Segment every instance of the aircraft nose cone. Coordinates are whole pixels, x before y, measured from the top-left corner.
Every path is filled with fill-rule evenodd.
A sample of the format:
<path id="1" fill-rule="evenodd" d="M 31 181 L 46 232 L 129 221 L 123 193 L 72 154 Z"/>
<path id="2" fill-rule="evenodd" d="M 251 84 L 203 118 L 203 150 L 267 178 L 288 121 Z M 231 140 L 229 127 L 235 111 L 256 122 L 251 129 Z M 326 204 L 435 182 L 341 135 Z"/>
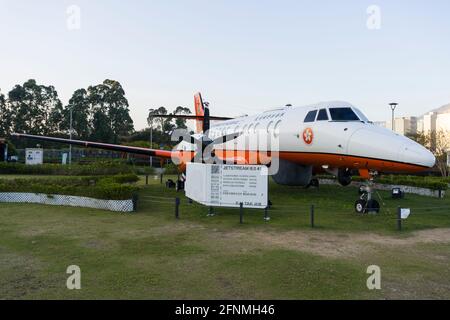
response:
<path id="1" fill-rule="evenodd" d="M 426 167 L 430 168 L 434 166 L 436 160 L 434 155 L 430 151 L 419 144 L 415 143 L 409 143 L 411 144 L 406 144 L 402 146 L 399 152 L 401 157 L 405 163 L 410 163 L 415 164 Z"/>

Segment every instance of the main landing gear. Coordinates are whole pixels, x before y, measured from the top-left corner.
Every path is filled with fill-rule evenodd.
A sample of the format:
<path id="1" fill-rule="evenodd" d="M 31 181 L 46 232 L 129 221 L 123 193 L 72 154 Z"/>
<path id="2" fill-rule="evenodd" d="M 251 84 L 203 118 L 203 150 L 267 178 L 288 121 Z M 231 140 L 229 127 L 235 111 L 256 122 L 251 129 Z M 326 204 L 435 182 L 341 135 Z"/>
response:
<path id="1" fill-rule="evenodd" d="M 310 187 L 312 187 L 319 188 L 319 184 L 320 184 L 318 179 L 316 178 L 312 178 L 310 182 L 306 187 L 308 189 Z"/>
<path id="2" fill-rule="evenodd" d="M 360 214 L 373 213 L 379 213 L 380 209 L 380 205 L 378 201 L 374 199 L 372 199 L 372 187 L 373 183 L 372 178 L 367 182 L 367 184 L 360 186 L 359 191 L 360 197 L 355 203 L 355 211 Z"/>
<path id="3" fill-rule="evenodd" d="M 176 182 L 171 179 L 168 179 L 166 183 L 166 187 L 169 188 L 175 188 L 177 192 L 180 191 L 184 190 L 186 178 L 184 174 L 180 175 L 182 176 L 179 175 L 177 180 Z"/>
<path id="4" fill-rule="evenodd" d="M 184 173 L 182 173 L 181 176 L 179 174 L 176 184 L 176 192 L 181 191 L 185 189 L 185 185 L 186 177 Z"/>

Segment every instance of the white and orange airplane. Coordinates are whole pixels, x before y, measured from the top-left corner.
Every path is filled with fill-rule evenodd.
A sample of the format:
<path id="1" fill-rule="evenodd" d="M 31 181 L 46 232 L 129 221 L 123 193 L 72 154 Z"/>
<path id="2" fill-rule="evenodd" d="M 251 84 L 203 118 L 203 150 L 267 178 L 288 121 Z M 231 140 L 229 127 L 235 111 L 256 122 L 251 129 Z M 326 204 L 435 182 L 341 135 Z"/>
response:
<path id="1" fill-rule="evenodd" d="M 15 133 L 17 137 L 75 145 L 173 159 L 183 171 L 187 162 L 194 161 L 201 148 L 202 154 L 200 159 L 204 160 L 203 152 L 208 148 L 215 160 L 247 164 L 271 164 L 275 157 L 279 165 L 272 177 L 277 184 L 307 186 L 312 182 L 315 173 L 326 171 L 336 175 L 340 184 L 344 186 L 350 184 L 352 176 L 356 174 L 368 179 L 378 172 L 393 172 L 414 173 L 432 168 L 435 163 L 435 157 L 431 152 L 419 144 L 390 130 L 377 126 L 370 122 L 359 109 L 346 102 L 334 101 L 299 107 L 288 106 L 252 116 L 232 118 L 210 116 L 208 104 L 203 102 L 201 94 L 197 93 L 194 98 L 195 115 L 169 116 L 196 120 L 197 133 L 190 137 L 185 138 L 171 151 L 126 146 Z M 221 120 L 221 122 L 210 126 L 211 120 Z"/>

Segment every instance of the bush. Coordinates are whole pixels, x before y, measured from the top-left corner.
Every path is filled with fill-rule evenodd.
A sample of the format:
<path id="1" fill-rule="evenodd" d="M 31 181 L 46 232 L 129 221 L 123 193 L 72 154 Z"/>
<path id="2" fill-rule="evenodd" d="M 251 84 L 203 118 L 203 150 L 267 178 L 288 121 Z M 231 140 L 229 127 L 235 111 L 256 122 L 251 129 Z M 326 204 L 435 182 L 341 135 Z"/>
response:
<path id="1" fill-rule="evenodd" d="M 434 190 L 448 190 L 448 178 L 437 177 L 433 176 L 416 176 L 394 175 L 383 175 L 375 177 L 374 181 L 375 183 L 386 184 L 402 185 L 415 187 L 426 188 Z M 317 178 L 330 179 L 335 179 L 335 177 L 330 175 L 318 175 Z M 366 179 L 356 176 L 352 178 L 355 181 L 360 181 L 362 182 Z"/>
<path id="2" fill-rule="evenodd" d="M 102 161 L 89 164 L 74 164 L 70 165 L 53 164 L 31 165 L 27 165 L 19 163 L 0 163 L 0 174 L 20 174 L 24 175 L 28 174 L 33 175 L 55 175 L 78 176 L 98 176 L 136 173 L 143 174 L 147 171 L 151 174 L 152 168 L 146 167 L 141 168 L 128 165 L 122 162 L 114 161 Z"/>
<path id="3" fill-rule="evenodd" d="M 164 166 L 164 174 L 178 174 L 179 172 L 179 168 L 175 164 L 171 163 Z"/>
<path id="4" fill-rule="evenodd" d="M 118 175 L 110 177 L 105 177 L 101 179 L 100 178 L 100 183 L 117 183 L 121 184 L 130 183 L 134 183 L 138 181 L 139 181 L 139 177 L 137 175 L 133 174 L 120 174 L 122 175 Z"/>
<path id="5" fill-rule="evenodd" d="M 25 192 L 51 194 L 67 195 L 88 197 L 101 199 L 118 200 L 131 199 L 137 190 L 136 186 L 129 183 L 135 182 L 139 179 L 136 175 L 132 174 L 121 175 L 110 177 L 101 177 L 97 176 L 87 177 L 78 177 L 56 178 L 41 179 L 37 178 L 33 179 L 0 179 L 0 192 Z"/>
<path id="6" fill-rule="evenodd" d="M 425 176 L 426 177 L 418 176 L 414 176 L 392 175 L 387 175 L 385 176 L 377 177 L 374 182 L 385 184 L 393 184 L 410 186 L 417 187 L 426 188 L 434 190 L 448 190 L 448 184 L 443 178 L 439 177 Z"/>

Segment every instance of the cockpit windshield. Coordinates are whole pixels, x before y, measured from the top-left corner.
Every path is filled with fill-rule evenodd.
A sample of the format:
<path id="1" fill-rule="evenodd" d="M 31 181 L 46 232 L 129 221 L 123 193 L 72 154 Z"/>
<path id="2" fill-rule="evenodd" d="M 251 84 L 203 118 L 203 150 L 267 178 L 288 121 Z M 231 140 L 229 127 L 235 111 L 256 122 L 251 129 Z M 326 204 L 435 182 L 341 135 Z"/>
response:
<path id="1" fill-rule="evenodd" d="M 329 109 L 331 117 L 333 121 L 360 121 L 360 120 L 353 110 L 349 107 L 341 107 L 339 108 L 331 108 Z"/>
<path id="2" fill-rule="evenodd" d="M 353 109 L 356 113 L 361 121 L 363 121 L 367 123 L 370 123 L 369 119 L 358 109 L 357 108 L 353 108 Z"/>

